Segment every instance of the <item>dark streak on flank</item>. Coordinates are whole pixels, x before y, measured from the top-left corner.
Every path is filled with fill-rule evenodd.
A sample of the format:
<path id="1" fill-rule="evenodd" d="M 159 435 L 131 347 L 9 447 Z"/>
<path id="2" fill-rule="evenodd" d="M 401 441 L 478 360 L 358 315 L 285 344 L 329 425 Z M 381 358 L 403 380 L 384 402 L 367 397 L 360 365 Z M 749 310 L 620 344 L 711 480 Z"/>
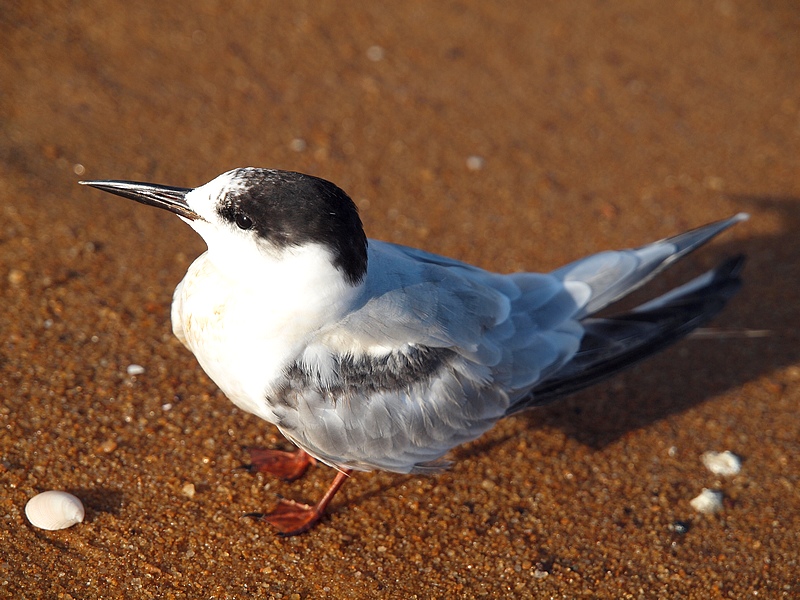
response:
<path id="1" fill-rule="evenodd" d="M 411 385 L 432 379 L 442 368 L 446 368 L 456 353 L 450 349 L 415 346 L 403 351 L 394 352 L 380 358 L 343 356 L 336 357 L 336 380 L 332 383 L 323 384 L 315 374 L 310 373 L 299 364 L 295 363 L 288 367 L 285 373 L 288 384 L 275 400 L 282 403 L 290 403 L 291 396 L 311 388 L 334 401 L 357 396 L 366 397 L 377 392 L 392 392 L 409 388 Z"/>

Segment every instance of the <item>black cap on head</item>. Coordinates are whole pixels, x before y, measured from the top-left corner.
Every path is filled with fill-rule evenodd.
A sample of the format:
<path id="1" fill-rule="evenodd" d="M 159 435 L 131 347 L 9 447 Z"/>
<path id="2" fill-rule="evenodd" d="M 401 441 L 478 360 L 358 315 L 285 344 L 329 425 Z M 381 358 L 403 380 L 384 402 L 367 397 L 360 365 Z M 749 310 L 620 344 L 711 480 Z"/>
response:
<path id="1" fill-rule="evenodd" d="M 333 183 L 320 178 L 295 172 L 252 168 L 242 168 L 231 172 L 230 187 L 220 201 L 217 211 L 221 218 L 242 229 L 252 229 L 260 237 L 279 248 L 297 246 L 307 243 L 320 243 L 331 249 L 335 266 L 343 272 L 349 283 L 356 284 L 362 280 L 367 270 L 367 240 L 356 206 L 346 193 Z"/>

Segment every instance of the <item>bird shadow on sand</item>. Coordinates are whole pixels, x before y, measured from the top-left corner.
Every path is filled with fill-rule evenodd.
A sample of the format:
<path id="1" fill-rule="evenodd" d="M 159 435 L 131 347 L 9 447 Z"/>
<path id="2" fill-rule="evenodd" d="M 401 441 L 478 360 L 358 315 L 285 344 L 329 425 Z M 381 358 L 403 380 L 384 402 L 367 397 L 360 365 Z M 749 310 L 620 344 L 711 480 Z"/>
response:
<path id="1" fill-rule="evenodd" d="M 800 361 L 799 331 L 800 271 L 800 198 L 739 195 L 733 197 L 744 209 L 776 214 L 781 228 L 773 235 L 725 242 L 724 238 L 710 247 L 688 257 L 616 308 L 628 308 L 660 293 L 717 264 L 727 256 L 742 253 L 747 256 L 742 290 L 708 326 L 704 334 L 691 337 L 607 380 L 551 404 L 524 412 L 513 418 L 527 420 L 531 428 L 555 428 L 581 443 L 594 448 L 602 448 L 630 432 L 685 411 L 714 397 L 742 387 L 747 383 Z M 508 439 L 511 435 L 476 442 L 456 451 L 458 459 L 484 452 Z"/>

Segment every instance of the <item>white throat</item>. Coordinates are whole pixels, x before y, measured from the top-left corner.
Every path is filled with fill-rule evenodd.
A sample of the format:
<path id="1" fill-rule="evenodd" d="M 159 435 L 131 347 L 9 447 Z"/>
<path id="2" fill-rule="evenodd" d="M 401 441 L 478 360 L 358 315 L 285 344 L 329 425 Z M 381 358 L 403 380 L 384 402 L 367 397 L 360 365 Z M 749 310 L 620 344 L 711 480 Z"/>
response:
<path id="1" fill-rule="evenodd" d="M 337 321 L 349 311 L 360 294 L 362 286 L 353 286 L 346 281 L 341 271 L 333 265 L 331 253 L 321 244 L 310 244 L 281 250 L 263 249 L 259 252 L 243 253 L 229 244 L 219 248 L 209 248 L 207 259 L 226 281 L 226 286 L 237 295 L 233 302 L 258 322 L 253 327 L 282 337 L 294 331 L 303 338 L 303 332 L 313 332 L 325 324 Z"/>
<path id="2" fill-rule="evenodd" d="M 340 320 L 358 303 L 364 285 L 351 286 L 332 263 L 329 251 L 320 244 L 309 244 L 284 251 L 279 256 L 268 253 L 240 255 L 240 262 L 232 263 L 228 254 L 209 251 L 195 261 L 176 290 L 173 306 L 173 328 L 176 334 L 195 355 L 203 368 L 228 397 L 241 408 L 271 421 L 273 416 L 264 402 L 265 396 L 280 379 L 286 366 L 299 359 L 309 340 L 325 326 Z"/>

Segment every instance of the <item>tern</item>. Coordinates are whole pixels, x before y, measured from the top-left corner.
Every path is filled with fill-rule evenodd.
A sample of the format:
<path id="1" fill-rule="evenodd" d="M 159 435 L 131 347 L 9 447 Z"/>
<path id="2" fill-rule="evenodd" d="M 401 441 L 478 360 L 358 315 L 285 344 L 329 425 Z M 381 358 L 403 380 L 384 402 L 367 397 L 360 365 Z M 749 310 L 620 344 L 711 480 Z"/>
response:
<path id="1" fill-rule="evenodd" d="M 324 497 L 312 506 L 284 499 L 269 513 L 258 515 L 287 536 L 307 531 L 320 520 L 331 499 L 352 472 L 378 469 L 398 473 L 431 473 L 447 467 L 447 452 L 481 435 L 503 418 L 547 403 L 595 383 L 659 351 L 710 320 L 739 289 L 743 255 L 736 256 L 683 285 L 622 314 L 599 317 L 595 314 L 637 289 L 668 266 L 748 216 L 744 213 L 634 249 L 599 252 L 547 273 L 498 274 L 414 248 L 367 239 L 354 202 L 335 183 L 297 172 L 247 167 L 232 170 L 199 187 L 186 188 L 119 180 L 82 181 L 84 185 L 173 212 L 204 238 L 208 250 L 196 259 L 174 292 L 171 315 L 174 334 L 194 354 L 201 367 L 235 405 L 275 425 L 299 450 L 252 449 L 252 468 L 292 480 L 317 460 L 339 471 Z"/>

